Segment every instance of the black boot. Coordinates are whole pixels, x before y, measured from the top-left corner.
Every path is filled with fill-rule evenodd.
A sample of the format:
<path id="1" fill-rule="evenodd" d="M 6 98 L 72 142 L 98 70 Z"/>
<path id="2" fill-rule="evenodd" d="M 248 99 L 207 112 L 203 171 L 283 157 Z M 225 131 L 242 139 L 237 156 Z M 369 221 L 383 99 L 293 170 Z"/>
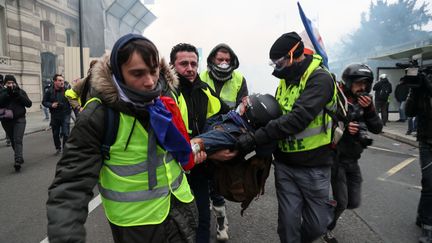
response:
<path id="1" fill-rule="evenodd" d="M 21 166 L 21 164 L 17 162 L 15 162 L 14 167 L 16 172 L 20 172 Z"/>
<path id="2" fill-rule="evenodd" d="M 420 238 L 419 237 L 419 242 L 422 243 L 432 243 L 432 225 L 427 225 L 423 224 L 422 227 L 422 234 Z"/>

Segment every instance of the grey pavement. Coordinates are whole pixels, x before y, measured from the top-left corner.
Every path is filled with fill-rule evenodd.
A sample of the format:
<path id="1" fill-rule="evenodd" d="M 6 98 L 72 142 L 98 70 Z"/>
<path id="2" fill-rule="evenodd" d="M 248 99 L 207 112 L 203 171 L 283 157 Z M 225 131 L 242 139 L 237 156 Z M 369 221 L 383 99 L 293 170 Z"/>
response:
<path id="1" fill-rule="evenodd" d="M 383 129 L 383 133 L 381 135 L 395 140 L 404 143 L 409 144 L 413 146 L 418 146 L 418 143 L 416 141 L 416 137 L 411 135 L 405 135 L 408 127 L 407 122 L 396 122 L 399 118 L 399 113 L 389 113 L 389 121 Z M 49 125 L 49 121 L 44 120 L 44 116 L 42 111 L 35 112 L 28 112 L 26 117 L 27 119 L 25 134 L 29 134 L 50 129 Z M 0 141 L 5 139 L 5 133 L 3 129 L 0 129 Z"/>
<path id="2" fill-rule="evenodd" d="M 408 131 L 408 126 L 407 121 L 403 122 L 396 122 L 399 118 L 399 114 L 397 113 L 390 113 L 389 116 L 389 122 L 387 122 L 386 126 L 383 127 L 383 131 L 381 135 L 395 140 L 404 143 L 417 147 L 418 147 L 418 141 L 417 143 L 416 138 L 414 135 L 417 133 L 413 133 L 413 135 L 406 135 L 407 129 Z"/>

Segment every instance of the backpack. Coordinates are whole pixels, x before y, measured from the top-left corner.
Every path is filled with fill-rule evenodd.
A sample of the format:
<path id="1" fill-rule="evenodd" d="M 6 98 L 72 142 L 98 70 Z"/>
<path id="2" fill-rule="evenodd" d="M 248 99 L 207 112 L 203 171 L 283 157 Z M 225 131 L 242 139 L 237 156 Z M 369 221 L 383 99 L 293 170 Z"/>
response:
<path id="1" fill-rule="evenodd" d="M 234 160 L 222 162 L 215 162 L 215 167 L 213 171 L 213 178 L 216 192 L 227 200 L 235 202 L 241 202 L 241 216 L 243 216 L 244 210 L 246 210 L 252 201 L 254 199 L 264 194 L 265 183 L 269 175 L 271 166 L 272 158 L 271 156 L 265 157 L 261 157 L 254 155 L 248 159 L 242 158 L 235 158 Z"/>
<path id="2" fill-rule="evenodd" d="M 392 90 L 391 89 L 391 85 L 388 83 L 382 83 L 381 87 L 377 91 L 375 95 L 378 100 L 387 100 L 389 96 L 390 95 Z"/>

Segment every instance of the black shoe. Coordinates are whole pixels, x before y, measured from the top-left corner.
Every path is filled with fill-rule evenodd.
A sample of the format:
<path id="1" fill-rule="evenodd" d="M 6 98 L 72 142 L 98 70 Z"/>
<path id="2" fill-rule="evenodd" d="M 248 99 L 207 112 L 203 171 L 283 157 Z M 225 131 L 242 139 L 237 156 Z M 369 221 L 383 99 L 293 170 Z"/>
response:
<path id="1" fill-rule="evenodd" d="M 338 243 L 338 242 L 334 235 L 333 235 L 332 231 L 329 231 L 321 238 L 325 241 L 323 242 L 332 243 Z"/>
<path id="2" fill-rule="evenodd" d="M 9 146 L 7 147 L 11 146 L 11 141 L 8 139 L 6 139 L 6 146 Z"/>
<path id="3" fill-rule="evenodd" d="M 16 172 L 19 172 L 21 168 L 21 164 L 17 163 L 15 163 L 14 166 Z"/>
<path id="4" fill-rule="evenodd" d="M 404 134 L 407 135 L 411 135 L 413 133 L 410 131 L 408 131 Z"/>

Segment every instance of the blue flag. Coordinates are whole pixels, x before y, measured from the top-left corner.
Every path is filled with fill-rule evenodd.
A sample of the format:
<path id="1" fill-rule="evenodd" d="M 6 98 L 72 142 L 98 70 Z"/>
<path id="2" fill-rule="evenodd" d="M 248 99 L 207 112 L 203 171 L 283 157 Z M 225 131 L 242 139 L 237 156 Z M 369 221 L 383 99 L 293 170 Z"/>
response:
<path id="1" fill-rule="evenodd" d="M 313 46 L 317 54 L 321 56 L 323 59 L 323 63 L 328 69 L 328 58 L 326 53 L 322 46 L 319 43 L 317 35 L 316 37 L 313 30 L 312 23 L 306 16 L 299 2 L 297 2 L 298 7 L 300 16 L 306 31 Z"/>

